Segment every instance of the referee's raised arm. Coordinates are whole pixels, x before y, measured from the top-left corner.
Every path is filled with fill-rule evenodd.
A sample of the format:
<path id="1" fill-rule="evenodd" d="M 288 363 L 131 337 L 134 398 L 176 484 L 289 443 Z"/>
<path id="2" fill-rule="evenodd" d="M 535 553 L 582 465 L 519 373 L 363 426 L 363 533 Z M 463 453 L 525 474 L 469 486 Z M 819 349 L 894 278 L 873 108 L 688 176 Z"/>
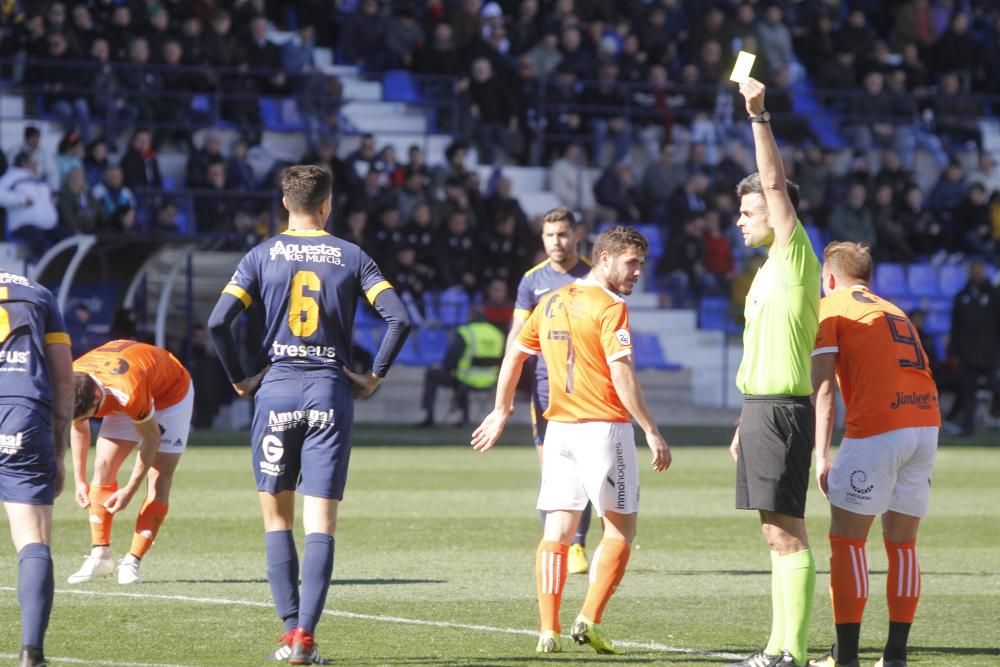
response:
<path id="1" fill-rule="evenodd" d="M 794 207 L 789 195 L 782 159 L 771 128 L 770 115 L 765 109 L 765 85 L 756 79 L 748 78 L 739 88 L 746 101 L 746 109 L 750 117 L 755 147 L 755 155 L 759 174 L 769 214 L 769 221 L 774 230 L 774 242 L 780 247 L 785 247 L 795 228 L 796 215 Z"/>

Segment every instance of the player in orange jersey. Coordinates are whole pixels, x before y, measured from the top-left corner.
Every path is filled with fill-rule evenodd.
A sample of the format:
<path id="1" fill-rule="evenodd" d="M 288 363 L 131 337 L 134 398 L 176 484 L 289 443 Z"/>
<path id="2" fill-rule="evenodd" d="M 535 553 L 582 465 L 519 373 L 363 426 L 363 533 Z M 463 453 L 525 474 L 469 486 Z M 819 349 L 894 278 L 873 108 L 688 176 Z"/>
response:
<path id="1" fill-rule="evenodd" d="M 645 238 L 633 228 L 618 225 L 600 234 L 593 248 L 593 269 L 588 276 L 548 294 L 535 308 L 502 363 L 494 409 L 472 435 L 472 447 L 485 452 L 496 443 L 511 412 L 514 394 L 525 360 L 541 352 L 548 368 L 550 400 L 544 416 L 549 421 L 543 451 L 542 479 L 537 508 L 546 511 L 544 534 L 536 553 L 536 583 L 541 629 L 536 651 L 546 653 L 561 651 L 559 609 L 567 572 L 567 553 L 579 519 L 589 500 L 603 521 L 604 535 L 591 563 L 590 584 L 583 607 L 570 630 L 576 643 L 589 643 L 598 653 L 619 653 L 599 624 L 605 608 L 625 572 L 636 530 L 639 501 L 639 479 L 632 422 L 636 418 L 652 452 L 652 467 L 656 472 L 668 469 L 672 456 L 650 413 L 635 374 L 627 307 L 621 295 L 630 294 L 639 278 L 649 248 Z"/>
<path id="2" fill-rule="evenodd" d="M 170 490 L 175 469 L 186 446 L 191 422 L 194 394 L 190 374 L 170 352 L 148 344 L 127 340 L 114 340 L 88 352 L 74 362 L 75 405 L 71 445 L 75 479 L 75 500 L 81 507 L 88 508 L 93 550 L 79 570 L 68 578 L 69 583 L 86 583 L 111 574 L 115 570 L 110 548 L 113 515 L 127 506 L 148 473 L 146 498 L 139 512 L 130 550 L 118 567 L 118 581 L 122 584 L 139 583 L 139 562 L 151 546 L 167 513 Z M 85 479 L 88 452 L 91 440 L 90 421 L 92 417 L 103 418 L 97 441 L 93 480 L 89 488 Z M 119 468 L 135 447 L 141 443 L 138 456 L 128 482 L 120 489 L 117 480 Z"/>
<path id="3" fill-rule="evenodd" d="M 868 597 L 867 537 L 875 516 L 881 516 L 885 547 L 888 557 L 887 597 L 890 625 L 886 646 L 877 667 L 905 667 L 908 633 L 915 614 L 921 586 L 915 543 L 920 520 L 927 513 L 932 469 L 936 455 L 940 417 L 937 392 L 918 333 L 904 313 L 892 303 L 869 291 L 873 263 L 868 249 L 854 242 L 830 243 L 825 250 L 822 280 L 825 296 L 820 305 L 820 322 L 813 354 L 813 383 L 816 390 L 816 473 L 820 488 L 831 503 L 831 531 L 830 587 L 837 639 L 829 654 L 809 665 L 857 667 L 861 620 Z M 829 453 L 835 413 L 834 380 L 839 384 L 846 406 L 846 428 L 836 461 L 831 464 Z"/>

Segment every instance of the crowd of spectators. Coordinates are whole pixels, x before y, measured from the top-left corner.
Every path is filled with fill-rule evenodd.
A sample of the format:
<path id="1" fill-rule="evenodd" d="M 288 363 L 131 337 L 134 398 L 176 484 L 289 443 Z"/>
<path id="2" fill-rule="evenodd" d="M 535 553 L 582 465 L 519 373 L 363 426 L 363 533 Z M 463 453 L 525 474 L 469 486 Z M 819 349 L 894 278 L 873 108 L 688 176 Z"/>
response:
<path id="1" fill-rule="evenodd" d="M 1000 230 L 1000 180 L 993 157 L 983 149 L 976 119 L 984 110 L 982 94 L 997 93 L 994 72 L 1000 69 L 1000 9 L 988 2 L 939 0 L 755 2 L 611 2 L 607 0 L 412 2 L 347 1 L 335 11 L 320 3 L 170 1 L 166 2 L 11 3 L 0 30 L 0 54 L 3 74 L 33 92 L 25 98 L 66 127 L 56 156 L 44 156 L 30 127 L 23 146 L 5 148 L 12 161 L 0 184 L 9 235 L 41 248 L 70 232 L 170 235 L 190 231 L 217 236 L 216 248 L 241 250 L 281 224 L 273 184 L 281 163 L 259 178 L 247 157 L 259 139 L 261 95 L 296 100 L 309 145 L 301 161 L 328 165 L 336 180 L 335 232 L 364 245 L 417 301 L 428 288 L 480 290 L 496 277 L 510 285 L 537 258 L 537 237 L 500 168 L 485 185 L 467 165 L 470 146 L 484 163 L 545 161 L 550 187 L 562 204 L 580 212 L 591 231 L 604 222 L 652 223 L 660 230 L 655 284 L 675 296 L 727 293 L 747 254 L 732 224 L 738 213 L 733 187 L 753 166 L 742 109 L 726 75 L 737 49 L 758 53 L 754 74 L 766 82 L 776 133 L 786 144 L 787 171 L 802 187 L 800 218 L 827 239 L 865 240 L 881 260 L 905 261 L 942 252 L 995 257 Z M 348 156 L 340 152 L 339 85 L 316 69 L 314 45 L 336 45 L 338 58 L 375 75 L 392 67 L 451 78 L 427 81 L 425 95 L 461 100 L 459 117 L 450 119 L 457 136 L 443 164 L 429 165 L 416 146 L 404 157 L 367 134 Z M 811 120 L 794 112 L 800 81 L 834 94 L 821 95 L 849 148 L 823 146 Z M 157 157 L 167 144 L 188 155 L 182 184 L 165 183 Z M 210 131 L 194 142 L 192 129 L 220 121 L 241 132 L 231 146 Z M 917 173 L 916 151 L 924 150 L 941 169 L 931 180 Z M 220 93 L 210 118 L 194 98 L 205 92 Z M 268 39 L 274 26 L 289 29 L 290 38 L 279 45 Z M 14 182 L 37 193 L 3 187 Z"/>

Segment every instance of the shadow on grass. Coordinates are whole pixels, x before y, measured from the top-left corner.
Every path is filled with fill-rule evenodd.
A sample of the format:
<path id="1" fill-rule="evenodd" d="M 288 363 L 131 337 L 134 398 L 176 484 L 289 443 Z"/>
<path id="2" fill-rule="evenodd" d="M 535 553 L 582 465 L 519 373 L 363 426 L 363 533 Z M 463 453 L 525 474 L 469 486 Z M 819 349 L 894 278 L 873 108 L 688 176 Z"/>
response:
<path id="1" fill-rule="evenodd" d="M 922 658 L 926 657 L 926 654 L 956 655 L 969 656 L 1000 656 L 1000 648 L 994 647 L 946 647 L 924 646 L 915 646 L 911 645 L 908 649 L 909 653 Z"/>
<path id="2" fill-rule="evenodd" d="M 438 584 L 447 583 L 447 580 L 433 579 L 403 579 L 374 578 L 370 579 L 333 579 L 330 585 L 339 586 L 374 586 L 397 585 L 430 584 Z M 251 578 L 249 579 L 176 579 L 167 581 L 155 582 L 160 583 L 205 584 L 267 584 L 268 580 L 264 578 Z"/>

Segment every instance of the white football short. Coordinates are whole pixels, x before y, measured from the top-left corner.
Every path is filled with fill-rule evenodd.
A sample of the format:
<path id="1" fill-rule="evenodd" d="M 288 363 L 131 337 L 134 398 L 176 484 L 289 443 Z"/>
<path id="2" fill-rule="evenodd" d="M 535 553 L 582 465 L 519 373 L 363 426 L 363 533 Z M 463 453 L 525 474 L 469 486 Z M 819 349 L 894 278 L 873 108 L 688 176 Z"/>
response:
<path id="1" fill-rule="evenodd" d="M 829 497 L 831 504 L 841 509 L 859 514 L 873 516 L 892 511 L 915 517 L 926 517 L 929 501 L 932 472 L 938 444 L 938 427 L 911 427 L 898 429 L 861 439 L 844 438 L 828 477 Z"/>
<path id="2" fill-rule="evenodd" d="M 584 510 L 589 499 L 598 515 L 604 517 L 606 510 L 628 515 L 639 511 L 639 477 L 633 427 L 631 423 L 600 422 L 567 423 L 550 421 L 547 427 L 543 450 L 542 479 L 537 505 L 539 510 Z"/>
<path id="3" fill-rule="evenodd" d="M 193 385 L 190 385 L 184 397 L 179 403 L 161 410 L 156 410 L 153 416 L 161 430 L 161 439 L 159 451 L 168 454 L 179 454 L 185 450 L 189 434 L 193 409 L 194 394 Z M 104 418 L 99 432 L 99 437 L 139 442 L 140 438 L 133 421 L 124 413 L 118 412 Z"/>

